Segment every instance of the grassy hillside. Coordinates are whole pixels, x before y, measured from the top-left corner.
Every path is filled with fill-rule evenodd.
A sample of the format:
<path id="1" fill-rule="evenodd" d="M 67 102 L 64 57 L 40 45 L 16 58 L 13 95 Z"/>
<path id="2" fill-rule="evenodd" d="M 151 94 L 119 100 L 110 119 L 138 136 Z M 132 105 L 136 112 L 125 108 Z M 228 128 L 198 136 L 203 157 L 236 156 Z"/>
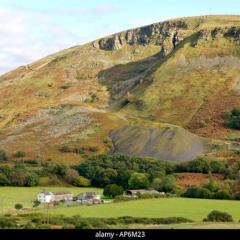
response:
<path id="1" fill-rule="evenodd" d="M 240 104 L 239 91 L 240 20 L 240 16 L 202 16 L 204 17 L 185 18 L 157 23 L 140 28 L 128 30 L 81 46 L 77 46 L 52 55 L 28 65 L 19 68 L 0 77 L 0 148 L 6 150 L 9 160 L 18 160 L 13 157 L 13 153 L 18 150 L 25 151 L 27 159 L 39 156 L 45 160 L 50 159 L 55 162 L 76 163 L 89 156 L 108 152 L 112 150 L 112 140 L 109 136 L 109 132 L 125 125 L 136 124 L 149 128 L 153 125 L 161 124 L 166 127 L 170 124 L 179 125 L 202 137 L 224 140 L 229 139 L 237 140 L 240 136 L 238 131 L 228 129 L 224 124 L 223 113 Z M 97 151 L 89 151 L 83 156 L 72 153 L 62 154 L 58 149 L 66 145 L 72 147 L 94 147 Z M 168 140 L 164 135 L 147 155 L 167 158 L 166 154 L 160 154 L 162 147 Z M 145 157 L 145 147 L 155 141 L 151 135 L 147 143 L 140 145 L 143 149 L 123 152 L 135 155 L 138 150 Z M 129 140 L 134 137 L 127 132 L 120 138 Z M 183 136 L 183 145 L 187 145 L 189 132 Z M 185 151 L 186 160 L 193 158 L 190 151 Z M 175 155 L 176 145 L 169 149 L 171 155 Z M 231 143 L 221 142 L 222 145 Z M 197 151 L 197 155 L 204 151 Z"/>

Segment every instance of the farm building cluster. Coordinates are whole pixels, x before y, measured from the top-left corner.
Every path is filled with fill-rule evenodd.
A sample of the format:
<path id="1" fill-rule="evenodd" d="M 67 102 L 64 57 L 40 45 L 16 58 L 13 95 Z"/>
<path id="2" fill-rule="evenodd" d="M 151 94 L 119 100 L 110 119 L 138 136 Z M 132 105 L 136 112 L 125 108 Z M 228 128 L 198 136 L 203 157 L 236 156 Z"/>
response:
<path id="1" fill-rule="evenodd" d="M 49 203 L 60 202 L 64 202 L 68 203 L 75 202 L 83 204 L 99 204 L 102 202 L 101 199 L 101 194 L 94 192 L 88 192 L 80 193 L 79 195 L 75 196 L 70 192 L 65 191 L 63 192 L 57 192 L 43 191 L 37 195 L 37 201 L 41 203 Z"/>
<path id="2" fill-rule="evenodd" d="M 70 192 L 66 191 L 58 192 L 42 191 L 44 192 L 40 192 L 37 196 L 37 201 L 42 204 L 50 203 L 63 202 L 64 202 L 70 205 L 73 203 L 77 203 L 81 204 L 86 205 L 98 204 L 107 202 L 109 201 L 104 201 L 101 194 L 96 192 L 83 192 L 75 196 Z M 152 195 L 156 195 L 164 197 L 166 193 L 162 192 L 159 192 L 155 190 L 137 189 L 133 190 L 126 190 L 126 191 L 123 195 L 123 196 L 131 198 L 138 198 L 140 195 L 145 194 Z"/>

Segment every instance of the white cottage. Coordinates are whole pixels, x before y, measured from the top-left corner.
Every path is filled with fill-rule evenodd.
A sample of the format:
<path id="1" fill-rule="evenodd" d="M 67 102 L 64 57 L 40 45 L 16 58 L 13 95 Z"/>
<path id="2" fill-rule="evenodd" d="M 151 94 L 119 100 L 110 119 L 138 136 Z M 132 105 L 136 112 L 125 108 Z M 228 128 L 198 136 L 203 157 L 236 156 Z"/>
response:
<path id="1" fill-rule="evenodd" d="M 73 197 L 73 194 L 70 192 L 53 192 L 43 191 L 37 195 L 37 200 L 41 203 L 49 203 L 53 202 L 68 201 L 72 201 Z"/>
<path id="2" fill-rule="evenodd" d="M 37 200 L 41 203 L 49 203 L 54 201 L 54 194 L 51 192 L 50 192 L 44 191 L 46 192 L 42 192 L 37 195 Z"/>

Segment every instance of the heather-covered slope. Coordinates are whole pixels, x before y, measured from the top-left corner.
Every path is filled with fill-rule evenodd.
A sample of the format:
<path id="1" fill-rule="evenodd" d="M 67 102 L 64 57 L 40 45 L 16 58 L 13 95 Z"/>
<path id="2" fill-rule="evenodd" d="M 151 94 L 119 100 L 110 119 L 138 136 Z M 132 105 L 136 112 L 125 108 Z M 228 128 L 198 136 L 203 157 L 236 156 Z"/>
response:
<path id="1" fill-rule="evenodd" d="M 15 150 L 22 150 L 26 152 L 28 158 L 40 155 L 46 159 L 50 158 L 56 161 L 75 162 L 89 155 L 108 152 L 111 148 L 111 140 L 108 133 L 124 125 L 137 124 L 140 133 L 144 135 L 150 131 L 145 129 L 145 121 L 156 123 L 167 123 L 179 125 L 200 136 L 218 139 L 238 139 L 240 134 L 225 127 L 222 113 L 240 105 L 239 90 L 240 58 L 240 16 L 207 16 L 201 17 L 177 19 L 122 32 L 81 46 L 77 46 L 47 57 L 29 65 L 23 66 L 0 77 L 0 148 L 4 148 L 11 157 Z M 166 154 L 162 152 L 169 140 L 159 133 L 162 137 L 158 139 L 159 148 L 152 146 L 150 150 L 139 143 L 144 149 L 129 150 L 123 146 L 120 152 L 169 159 L 173 156 L 180 155 L 176 159 L 191 159 L 201 153 L 203 148 L 198 145 L 193 152 L 186 153 L 174 152 L 180 138 L 177 138 L 176 143 Z M 96 151 L 88 151 L 83 155 L 70 152 L 64 154 L 58 149 L 66 145 L 72 148 L 77 147 L 95 147 Z M 135 136 L 132 131 L 124 131 L 124 136 L 120 139 L 134 141 Z M 180 136 L 190 143 L 188 136 L 199 139 L 182 128 L 184 134 Z M 150 134 L 148 141 L 154 144 L 154 136 Z"/>

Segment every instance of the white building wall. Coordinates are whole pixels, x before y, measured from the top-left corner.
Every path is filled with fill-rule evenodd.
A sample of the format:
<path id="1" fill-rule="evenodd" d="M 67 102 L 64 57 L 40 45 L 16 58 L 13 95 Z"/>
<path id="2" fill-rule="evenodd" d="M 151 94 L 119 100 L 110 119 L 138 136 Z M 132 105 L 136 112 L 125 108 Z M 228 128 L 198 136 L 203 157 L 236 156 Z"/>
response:
<path id="1" fill-rule="evenodd" d="M 53 201 L 53 195 L 46 195 L 43 193 L 41 193 L 37 195 L 37 200 L 41 203 L 49 203 Z"/>

